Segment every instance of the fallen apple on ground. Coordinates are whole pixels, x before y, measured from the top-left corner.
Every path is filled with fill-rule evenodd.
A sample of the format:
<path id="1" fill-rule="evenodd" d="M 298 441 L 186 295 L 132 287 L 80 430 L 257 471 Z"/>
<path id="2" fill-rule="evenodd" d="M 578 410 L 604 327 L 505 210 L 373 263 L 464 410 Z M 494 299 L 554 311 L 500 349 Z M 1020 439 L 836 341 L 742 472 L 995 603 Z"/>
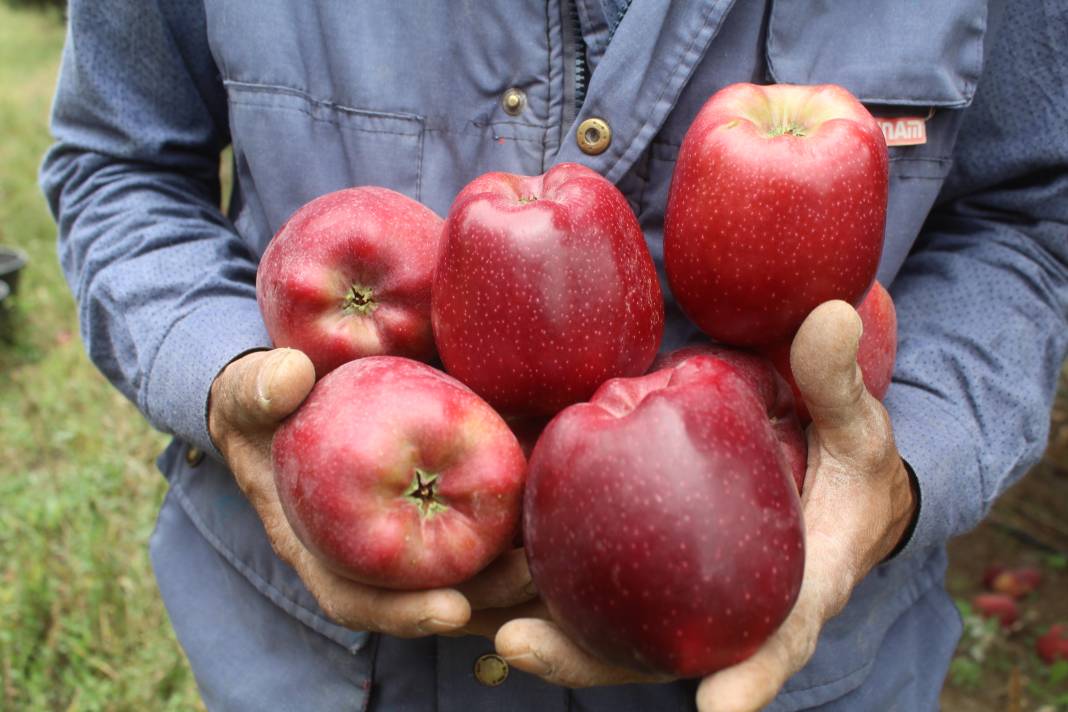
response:
<path id="1" fill-rule="evenodd" d="M 435 350 L 430 322 L 430 291 L 443 221 L 428 208 L 399 193 L 380 187 L 359 187 L 329 193 L 310 202 L 294 213 L 270 242 L 257 270 L 257 298 L 268 332 L 275 346 L 293 347 L 305 352 L 314 364 L 319 378 L 343 363 L 364 356 L 388 354 L 426 360 L 433 358 Z"/>
<path id="2" fill-rule="evenodd" d="M 1053 624 L 1044 635 L 1036 640 L 1036 651 L 1044 662 L 1051 664 L 1059 660 L 1068 660 L 1068 626 L 1060 624 Z"/>
<path id="3" fill-rule="evenodd" d="M 437 346 L 446 370 L 478 393 L 506 416 L 551 416 L 569 404 L 586 399 L 608 378 L 643 374 L 656 355 L 663 332 L 664 305 L 655 268 L 636 218 L 625 198 L 614 185 L 595 172 L 577 164 L 559 164 L 540 176 L 529 177 L 503 173 L 487 173 L 465 186 L 454 202 L 447 217 L 432 296 L 432 321 Z"/>
<path id="4" fill-rule="evenodd" d="M 989 590 L 998 593 L 1009 595 L 1015 598 L 1021 598 L 1035 591 L 1042 582 L 1042 574 L 1040 570 L 1034 567 L 1009 568 L 999 565 L 992 565 L 984 572 L 983 583 Z"/>
<path id="5" fill-rule="evenodd" d="M 866 387 L 873 397 L 882 401 L 888 390 L 892 379 L 897 349 L 897 324 L 895 308 L 891 296 L 877 280 L 856 310 L 862 321 L 863 330 L 858 349 L 857 360 Z M 793 377 L 790 362 L 791 339 L 762 350 L 772 362 L 777 370 L 788 382 L 793 393 L 798 415 L 802 423 L 806 425 L 811 421 L 811 417 Z"/>
<path id="6" fill-rule="evenodd" d="M 774 388 L 754 388 L 745 366 L 702 352 L 641 377 L 612 379 L 600 387 L 590 402 L 571 406 L 551 421 L 533 450 L 524 502 L 524 538 L 533 579 L 554 620 L 576 641 L 603 659 L 634 668 L 688 677 L 705 675 L 749 657 L 786 617 L 798 595 L 804 562 L 804 539 L 800 503 L 783 450 L 788 447 L 771 423 Z"/>
<path id="7" fill-rule="evenodd" d="M 733 84 L 716 93 L 703 106 L 684 137 L 670 187 L 664 226 L 664 263 L 670 287 L 683 311 L 707 334 L 721 343 L 744 346 L 770 345 L 789 339 L 812 309 L 826 301 L 839 298 L 856 306 L 874 280 L 883 245 L 888 185 L 888 154 L 882 132 L 870 113 L 845 89 L 832 85 L 809 86 Z"/>
<path id="8" fill-rule="evenodd" d="M 427 365 L 403 358 L 383 356 L 365 358 L 344 364 L 319 381 L 299 410 L 279 427 L 272 444 L 275 480 L 286 517 L 303 544 L 339 575 L 364 583 L 393 589 L 422 589 L 453 585 L 468 579 L 510 546 L 518 527 L 526 463 L 514 434 L 489 405 L 456 380 Z"/>
<path id="9" fill-rule="evenodd" d="M 1014 598 L 1006 594 L 996 593 L 983 593 L 975 596 L 972 600 L 973 609 L 982 617 L 998 620 L 1003 628 L 1011 628 L 1019 618 L 1019 608 Z"/>

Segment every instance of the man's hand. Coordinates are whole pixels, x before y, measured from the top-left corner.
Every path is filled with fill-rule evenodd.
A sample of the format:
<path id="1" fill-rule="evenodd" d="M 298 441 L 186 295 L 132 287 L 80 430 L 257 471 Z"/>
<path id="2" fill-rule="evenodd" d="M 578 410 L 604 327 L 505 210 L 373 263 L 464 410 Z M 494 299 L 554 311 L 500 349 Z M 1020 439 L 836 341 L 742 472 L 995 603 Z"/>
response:
<path id="1" fill-rule="evenodd" d="M 824 623 L 844 608 L 856 584 L 893 550 L 907 528 L 916 506 L 908 475 L 897 452 L 887 412 L 865 389 L 855 358 L 862 325 L 855 311 L 845 302 L 828 302 L 815 309 L 799 330 L 791 351 L 792 370 L 814 421 L 809 430 L 809 461 L 802 501 L 806 533 L 806 562 L 802 587 L 797 603 L 779 630 L 749 659 L 705 678 L 698 688 L 697 703 L 701 712 L 757 710 L 771 702 L 786 681 L 809 661 Z M 523 619 L 505 623 L 496 636 L 496 648 L 512 665 L 558 684 L 574 687 L 649 681 L 656 679 L 604 663 L 574 644 L 551 621 Z"/>
<path id="2" fill-rule="evenodd" d="M 304 401 L 315 382 L 314 366 L 302 352 L 290 348 L 249 354 L 233 361 L 219 374 L 212 386 L 209 407 L 209 432 L 239 485 L 262 520 L 271 545 L 280 558 L 293 567 L 326 614 L 336 622 L 354 629 L 381 632 L 401 637 L 414 637 L 440 633 L 459 634 L 467 632 L 491 634 L 496 630 L 481 623 L 481 615 L 471 622 L 473 609 L 506 609 L 531 599 L 534 593 L 522 549 L 509 551 L 472 580 L 455 589 L 400 592 L 360 584 L 333 573 L 301 544 L 285 517 L 275 487 L 271 461 L 271 440 L 278 425 Z M 468 622 L 479 623 L 469 631 Z"/>

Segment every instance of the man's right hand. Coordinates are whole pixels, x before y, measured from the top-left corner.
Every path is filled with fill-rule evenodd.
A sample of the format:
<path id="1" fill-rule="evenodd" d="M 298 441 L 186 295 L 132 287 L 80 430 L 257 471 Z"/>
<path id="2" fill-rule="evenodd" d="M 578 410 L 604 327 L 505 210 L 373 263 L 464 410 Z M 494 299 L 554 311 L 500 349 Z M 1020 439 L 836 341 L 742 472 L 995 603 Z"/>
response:
<path id="1" fill-rule="evenodd" d="M 209 430 L 213 440 L 235 476 L 236 481 L 260 517 L 275 553 L 295 569 L 326 615 L 344 626 L 402 637 L 414 637 L 436 634 L 478 633 L 492 637 L 496 629 L 482 631 L 483 625 L 467 627 L 474 609 L 508 609 L 535 597 L 523 550 L 509 551 L 461 588 L 405 592 L 378 588 L 351 581 L 329 570 L 299 541 L 283 512 L 274 481 L 270 446 L 276 427 L 302 403 L 316 382 L 313 364 L 302 352 L 291 348 L 250 353 L 231 362 L 213 381 L 209 404 Z"/>

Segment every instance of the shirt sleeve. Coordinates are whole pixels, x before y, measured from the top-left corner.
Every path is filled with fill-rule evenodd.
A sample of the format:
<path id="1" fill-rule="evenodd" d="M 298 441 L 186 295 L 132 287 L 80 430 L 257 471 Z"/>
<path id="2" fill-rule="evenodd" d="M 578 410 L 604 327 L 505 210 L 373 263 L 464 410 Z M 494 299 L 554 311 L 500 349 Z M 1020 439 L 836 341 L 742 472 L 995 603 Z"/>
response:
<path id="1" fill-rule="evenodd" d="M 45 158 L 39 179 L 59 227 L 58 248 L 62 269 L 77 301 L 82 336 L 93 363 L 160 429 L 213 452 L 206 426 L 207 397 L 214 377 L 235 355 L 270 345 L 255 300 L 255 260 L 219 209 L 219 152 L 228 142 L 225 93 L 207 43 L 202 4 L 123 0 L 72 0 L 69 6 L 69 27 L 53 110 L 52 127 L 56 142 Z"/>
<path id="2" fill-rule="evenodd" d="M 891 289 L 899 315 L 899 355 L 894 380 L 885 402 L 892 418 L 899 451 L 915 470 L 919 486 L 920 508 L 913 533 L 899 556 L 936 546 L 978 524 L 1000 493 L 1037 461 L 1046 446 L 1053 396 L 1068 342 L 1068 60 L 1060 47 L 1068 31 L 1068 12 L 1060 3 L 1035 1 L 1015 4 L 993 42 L 975 100 L 962 125 L 952 172 L 916 246 Z"/>

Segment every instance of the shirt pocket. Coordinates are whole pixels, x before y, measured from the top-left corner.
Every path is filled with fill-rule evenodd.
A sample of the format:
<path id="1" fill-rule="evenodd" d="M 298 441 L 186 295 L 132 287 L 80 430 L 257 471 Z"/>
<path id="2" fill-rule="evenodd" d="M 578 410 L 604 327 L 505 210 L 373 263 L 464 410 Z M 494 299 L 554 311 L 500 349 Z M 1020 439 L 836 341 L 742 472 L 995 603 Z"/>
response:
<path id="1" fill-rule="evenodd" d="M 375 185 L 395 190 L 417 200 L 421 200 L 424 120 L 420 115 L 346 106 L 312 96 L 298 89 L 228 80 L 226 84 L 229 99 L 230 127 L 234 152 L 235 190 L 231 211 L 239 231 L 259 254 L 287 218 L 303 204 L 323 194 L 352 186 Z"/>
<path id="2" fill-rule="evenodd" d="M 890 146 L 890 179 L 885 246 L 878 276 L 886 285 L 893 281 L 912 246 L 952 164 L 952 152 L 964 110 L 973 99 L 982 66 L 987 14 L 984 0 L 952 0 L 920 6 L 898 0 L 871 0 L 861 3 L 801 3 L 794 0 L 773 0 L 769 16 L 766 46 L 768 74 L 777 83 L 808 84 L 836 83 L 850 90 L 878 118 L 912 117 L 923 121 L 927 141 L 917 145 Z"/>

